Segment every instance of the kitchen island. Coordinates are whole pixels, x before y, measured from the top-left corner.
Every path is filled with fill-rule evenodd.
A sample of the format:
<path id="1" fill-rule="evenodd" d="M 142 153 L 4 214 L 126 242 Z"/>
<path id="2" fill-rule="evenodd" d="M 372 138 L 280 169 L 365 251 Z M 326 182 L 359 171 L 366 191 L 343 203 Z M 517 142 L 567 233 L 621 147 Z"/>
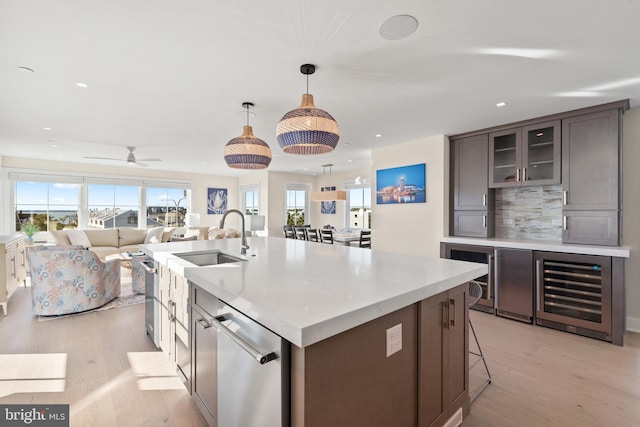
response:
<path id="1" fill-rule="evenodd" d="M 486 265 L 441 259 L 395 254 L 337 245 L 329 245 L 279 238 L 250 238 L 248 254 L 240 256 L 240 239 L 181 242 L 143 245 L 142 250 L 173 271 L 184 276 L 191 284 L 190 302 L 192 315 L 190 332 L 193 358 L 191 365 L 194 397 L 198 403 L 198 356 L 208 355 L 215 358 L 215 342 L 209 352 L 199 351 L 194 330 L 206 330 L 220 313 L 202 309 L 201 302 L 216 299 L 281 338 L 284 344 L 272 349 L 281 364 L 281 419 L 277 425 L 306 426 L 346 425 L 353 426 L 431 426 L 442 425 L 468 403 L 467 281 L 487 273 Z M 242 261 L 209 266 L 196 266 L 181 258 L 180 253 L 218 251 L 239 257 Z M 225 417 L 212 404 L 203 406 L 209 423 L 217 423 Z M 244 401 L 236 403 L 250 413 L 255 402 Z M 215 399 L 225 392 L 209 390 L 204 398 Z M 270 420 L 262 419 L 257 425 L 271 425 Z"/>

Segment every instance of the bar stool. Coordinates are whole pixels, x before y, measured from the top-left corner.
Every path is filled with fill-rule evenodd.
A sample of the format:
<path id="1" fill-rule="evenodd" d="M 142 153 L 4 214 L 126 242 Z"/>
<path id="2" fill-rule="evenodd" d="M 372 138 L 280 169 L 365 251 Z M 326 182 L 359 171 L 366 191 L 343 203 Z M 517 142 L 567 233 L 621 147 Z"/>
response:
<path id="1" fill-rule="evenodd" d="M 371 231 L 369 230 L 361 230 L 360 234 L 359 243 L 359 247 L 362 248 L 371 248 Z"/>
<path id="2" fill-rule="evenodd" d="M 479 362 L 483 362 L 487 377 L 479 387 L 472 393 L 470 393 L 470 403 L 472 403 L 479 395 L 491 382 L 491 376 L 487 365 L 475 331 L 470 318 L 469 319 L 469 325 L 473 335 L 478 351 L 476 352 L 469 349 L 469 353 L 477 357 L 477 358 L 474 362 L 470 364 L 469 371 Z M 471 307 L 477 303 L 482 296 L 482 288 L 478 282 L 474 281 L 469 281 L 469 307 Z"/>
<path id="3" fill-rule="evenodd" d="M 293 226 L 283 226 L 284 237 L 287 238 L 291 239 L 295 239 L 294 231 Z"/>

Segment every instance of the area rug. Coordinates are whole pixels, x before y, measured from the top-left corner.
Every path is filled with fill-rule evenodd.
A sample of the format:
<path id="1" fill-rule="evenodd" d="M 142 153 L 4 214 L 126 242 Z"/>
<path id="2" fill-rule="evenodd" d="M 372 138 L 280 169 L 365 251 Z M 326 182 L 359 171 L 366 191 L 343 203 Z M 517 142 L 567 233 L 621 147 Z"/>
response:
<path id="1" fill-rule="evenodd" d="M 85 314 L 133 305 L 143 303 L 145 300 L 145 295 L 141 294 L 133 293 L 132 288 L 130 271 L 123 271 L 121 278 L 121 292 L 119 297 L 100 307 L 93 309 L 77 313 L 48 316 L 38 316 L 37 321 L 40 322 L 67 318 L 84 315 Z"/>

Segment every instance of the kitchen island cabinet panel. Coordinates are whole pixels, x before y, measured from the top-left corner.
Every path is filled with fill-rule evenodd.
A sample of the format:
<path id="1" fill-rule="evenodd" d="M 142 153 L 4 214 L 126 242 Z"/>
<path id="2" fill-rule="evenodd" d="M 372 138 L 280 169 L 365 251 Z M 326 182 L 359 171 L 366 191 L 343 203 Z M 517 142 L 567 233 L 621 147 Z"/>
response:
<path id="1" fill-rule="evenodd" d="M 429 298 L 420 303 L 419 354 L 419 389 L 418 393 L 419 409 L 419 427 L 435 427 L 443 425 L 461 407 L 464 413 L 469 411 L 468 344 L 468 285 L 465 284 L 449 291 Z"/>
<path id="2" fill-rule="evenodd" d="M 314 427 L 337 426 L 362 427 L 417 426 L 417 326 L 418 310 L 415 304 L 302 349 L 297 347 L 292 347 L 292 399 L 303 397 L 303 402 L 292 406 L 292 427 Z M 386 329 L 402 324 L 402 349 L 387 358 L 386 354 Z"/>

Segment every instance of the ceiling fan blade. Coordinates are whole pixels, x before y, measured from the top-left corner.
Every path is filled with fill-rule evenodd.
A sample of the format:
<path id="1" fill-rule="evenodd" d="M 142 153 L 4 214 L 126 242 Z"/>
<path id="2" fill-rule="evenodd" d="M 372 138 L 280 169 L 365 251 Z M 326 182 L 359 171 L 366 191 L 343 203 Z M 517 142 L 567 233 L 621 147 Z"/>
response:
<path id="1" fill-rule="evenodd" d="M 84 156 L 84 158 L 89 159 L 94 159 L 107 160 L 111 160 L 122 161 L 122 159 L 118 158 L 99 157 L 92 156 Z"/>
<path id="2" fill-rule="evenodd" d="M 136 161 L 135 165 L 142 167 L 148 167 L 148 165 L 147 164 Z"/>
<path id="3" fill-rule="evenodd" d="M 143 158 L 138 160 L 145 161 L 162 161 L 162 159 L 156 158 Z"/>

